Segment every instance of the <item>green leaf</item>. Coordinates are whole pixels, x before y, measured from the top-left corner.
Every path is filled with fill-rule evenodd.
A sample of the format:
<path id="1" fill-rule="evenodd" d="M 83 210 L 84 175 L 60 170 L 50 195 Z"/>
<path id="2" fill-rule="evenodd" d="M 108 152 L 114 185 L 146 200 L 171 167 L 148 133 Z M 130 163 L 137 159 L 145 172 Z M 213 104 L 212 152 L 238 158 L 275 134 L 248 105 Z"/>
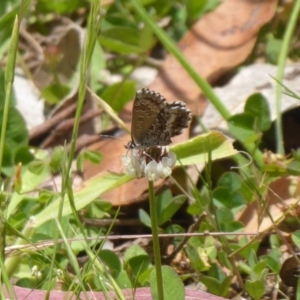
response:
<path id="1" fill-rule="evenodd" d="M 54 151 L 51 157 L 50 162 L 50 167 L 51 169 L 54 173 L 59 171 L 60 170 L 61 170 L 62 165 L 64 162 L 64 151 L 66 151 L 63 147 L 59 146 L 54 148 Z"/>
<path id="2" fill-rule="evenodd" d="M 262 275 L 264 270 L 265 270 L 267 265 L 267 261 L 265 258 L 264 260 L 260 260 L 254 267 L 253 269 L 252 267 L 251 278 L 254 279 L 259 279 L 261 280 L 265 278 L 261 278 Z"/>
<path id="3" fill-rule="evenodd" d="M 200 279 L 201 282 L 207 287 L 210 292 L 216 295 L 222 295 L 227 291 L 224 291 L 220 288 L 222 288 L 222 282 L 212 277 L 206 276 L 201 276 Z"/>
<path id="4" fill-rule="evenodd" d="M 165 300 L 184 300 L 185 298 L 185 289 L 182 281 L 178 275 L 171 267 L 167 266 L 162 266 L 163 289 L 164 299 Z M 156 271 L 157 270 L 153 269 L 150 279 L 150 283 L 152 299 L 153 299 L 157 300 L 158 298 L 157 283 L 156 278 Z"/>
<path id="5" fill-rule="evenodd" d="M 140 30 L 128 27 L 115 26 L 108 29 L 102 31 L 99 40 L 102 46 L 107 48 L 112 51 L 123 54 L 142 53 L 146 50 L 140 42 Z"/>
<path id="6" fill-rule="evenodd" d="M 134 246 L 131 246 L 125 251 L 124 258 L 125 261 L 129 261 L 130 259 L 140 255 L 147 255 L 147 252 L 141 247 L 137 245 L 132 245 Z"/>
<path id="7" fill-rule="evenodd" d="M 292 235 L 292 239 L 295 244 L 299 249 L 300 247 L 300 230 L 295 231 Z"/>
<path id="8" fill-rule="evenodd" d="M 86 150 L 82 153 L 84 153 L 84 158 L 89 161 L 95 164 L 100 164 L 103 159 L 103 154 L 102 154 L 98 151 L 90 150 Z"/>
<path id="9" fill-rule="evenodd" d="M 255 129 L 255 118 L 252 114 L 246 113 L 240 113 L 242 114 L 237 114 L 233 116 L 228 119 L 228 126 L 229 130 L 233 135 L 235 138 L 244 143 L 248 143 L 249 144 L 253 142 L 258 140 L 259 136 L 256 132 Z"/>
<path id="10" fill-rule="evenodd" d="M 96 42 L 92 57 L 90 66 L 91 70 L 91 74 L 90 78 L 91 84 L 91 90 L 96 91 L 98 90 L 101 84 L 99 81 L 103 78 L 102 72 L 106 67 L 105 53 L 104 52 L 99 42 Z"/>
<path id="11" fill-rule="evenodd" d="M 221 177 L 218 182 L 218 186 L 221 187 L 225 187 L 231 191 L 232 192 L 240 189 L 242 184 L 241 181 L 240 177 L 237 173 L 233 172 L 225 172 Z"/>
<path id="12" fill-rule="evenodd" d="M 224 297 L 228 295 L 230 290 L 230 286 L 231 286 L 233 276 L 227 276 L 222 282 L 220 288 L 221 294 L 219 295 Z"/>
<path id="13" fill-rule="evenodd" d="M 244 112 L 247 113 L 251 114 L 255 117 L 256 121 L 255 125 L 255 131 L 262 132 L 266 131 L 270 128 L 272 123 L 269 105 L 267 99 L 260 93 L 255 93 L 248 98 L 245 105 Z"/>
<path id="14" fill-rule="evenodd" d="M 80 0 L 73 0 L 55 1 L 39 0 L 37 3 L 36 11 L 42 14 L 44 13 L 44 14 L 48 13 L 52 14 L 54 13 L 62 15 L 66 14 L 70 14 L 75 11 L 81 7 L 82 7 L 82 1 Z"/>
<path id="15" fill-rule="evenodd" d="M 151 228 L 151 219 L 148 213 L 143 209 L 139 209 L 138 212 L 140 221 L 146 226 L 150 228 Z"/>
<path id="16" fill-rule="evenodd" d="M 56 193 L 52 193 L 54 192 L 48 190 L 42 189 L 41 191 L 40 189 L 38 201 L 41 203 L 49 203 L 53 198 L 54 200 L 55 194 Z"/>
<path id="17" fill-rule="evenodd" d="M 185 2 L 188 15 L 192 20 L 194 20 L 200 16 L 204 8 L 207 4 L 208 1 L 206 0 L 186 0 Z"/>
<path id="18" fill-rule="evenodd" d="M 247 280 L 245 284 L 245 288 L 246 290 L 253 299 L 257 300 L 261 299 L 261 298 L 264 294 L 265 293 L 264 284 L 263 282 L 259 281 L 258 280 L 254 281 Z"/>
<path id="19" fill-rule="evenodd" d="M 15 283 L 20 287 L 32 289 L 36 288 L 35 287 L 35 285 L 32 279 L 26 278 L 22 278 L 20 279 Z"/>
<path id="20" fill-rule="evenodd" d="M 125 289 L 131 288 L 133 285 L 131 280 L 127 272 L 123 269 L 120 274 L 116 280 L 117 283 L 120 288 Z"/>
<path id="21" fill-rule="evenodd" d="M 131 81 L 127 80 L 129 81 L 116 83 L 110 86 L 101 94 L 101 98 L 107 102 L 111 107 L 114 111 L 119 112 L 123 109 L 125 105 L 135 97 L 136 91 L 136 83 L 133 81 Z"/>
<path id="22" fill-rule="evenodd" d="M 216 219 L 217 219 L 219 224 L 224 223 L 224 224 L 232 222 L 234 220 L 234 216 L 230 210 L 225 207 L 222 207 L 216 210 Z"/>
<path id="23" fill-rule="evenodd" d="M 48 164 L 45 161 L 41 160 L 35 160 L 28 165 L 28 170 L 32 173 L 36 175 L 40 175 L 44 170 L 48 168 Z"/>
<path id="24" fill-rule="evenodd" d="M 109 250 L 105 249 L 99 252 L 99 257 L 104 264 L 108 267 L 113 277 L 115 277 L 115 278 L 120 274 L 121 270 L 121 263 L 119 257 L 113 252 Z"/>
<path id="25" fill-rule="evenodd" d="M 238 153 L 238 151 L 234 149 L 232 143 L 221 133 L 217 131 L 213 131 L 202 135 L 171 147 L 170 150 L 176 154 L 178 162 L 177 161 L 176 165 L 191 165 L 201 163 L 208 162 L 209 152 L 211 153 L 212 160 L 220 159 L 234 155 Z"/>
<path id="26" fill-rule="evenodd" d="M 56 104 L 60 102 L 62 98 L 63 98 L 69 93 L 70 89 L 68 86 L 63 85 L 59 83 L 54 83 L 50 85 L 49 85 L 42 90 L 41 93 L 41 97 L 45 99 L 47 103 L 52 104 Z"/>
<path id="27" fill-rule="evenodd" d="M 26 128 L 26 124 L 23 118 L 17 109 L 13 107 L 10 107 L 9 110 L 8 118 L 8 122 L 6 132 L 6 136 L 5 141 L 14 153 L 17 147 L 19 147 L 21 144 L 26 145 L 28 144 L 28 132 Z M 0 108 L 0 124 L 2 124 L 3 120 L 3 108 L 4 107 Z"/>
<path id="28" fill-rule="evenodd" d="M 139 276 L 151 266 L 151 261 L 148 255 L 138 255 L 134 257 L 133 257 L 127 261 L 128 266 L 130 266 L 130 270 L 129 271 L 133 276 L 133 278 L 138 279 Z"/>
<path id="29" fill-rule="evenodd" d="M 287 166 L 287 170 L 288 174 L 296 176 L 299 176 L 300 174 L 300 162 L 298 161 L 294 161 L 290 162 Z"/>
<path id="30" fill-rule="evenodd" d="M 279 55 L 282 47 L 283 41 L 279 39 L 277 39 L 272 35 L 270 34 L 267 38 L 266 47 L 265 49 L 267 57 L 269 62 L 273 64 L 277 64 Z"/>
<path id="31" fill-rule="evenodd" d="M 213 191 L 212 195 L 214 200 L 214 204 L 218 206 L 222 205 L 230 209 L 234 209 L 233 213 L 234 212 L 236 212 L 246 204 L 246 201 L 240 191 L 237 190 L 233 192 L 230 192 L 229 188 L 223 187 L 218 187 Z"/>
<path id="32" fill-rule="evenodd" d="M 78 171 L 83 172 L 84 170 L 84 154 L 82 151 L 78 156 L 76 162 L 76 167 Z"/>
<path id="33" fill-rule="evenodd" d="M 192 246 L 188 246 L 186 249 L 187 255 L 190 261 L 191 261 L 191 265 L 199 272 L 203 272 L 208 270 L 210 268 L 210 264 L 208 262 L 208 256 L 203 249 L 203 247 L 201 250 L 199 246 L 198 248 L 198 252 L 196 248 Z"/>
<path id="34" fill-rule="evenodd" d="M 9 11 L 6 11 L 4 15 L 1 16 L 0 21 L 0 42 L 1 40 L 0 47 L 0 58 L 2 58 L 2 56 L 5 50 L 9 50 L 7 48 L 9 40 L 11 36 L 14 22 L 16 14 L 17 14 L 20 8 L 20 4 L 18 4 L 13 7 L 9 7 Z M 0 6 L 4 5 L 2 2 Z M 8 6 L 10 6 L 9 3 Z"/>
<path id="35" fill-rule="evenodd" d="M 186 200 L 186 196 L 182 195 L 180 195 L 174 198 L 172 197 L 171 192 L 167 197 L 163 196 L 165 193 L 164 191 L 157 199 L 157 212 L 158 226 L 160 226 L 166 222 L 171 219 L 171 218 L 179 209 L 185 201 Z"/>
<path id="36" fill-rule="evenodd" d="M 30 147 L 25 145 L 21 145 L 21 146 L 16 148 L 15 156 L 14 158 L 14 162 L 17 166 L 18 163 L 22 163 L 22 165 L 26 165 L 33 161 L 34 157 L 32 153 L 31 154 L 31 149 Z"/>

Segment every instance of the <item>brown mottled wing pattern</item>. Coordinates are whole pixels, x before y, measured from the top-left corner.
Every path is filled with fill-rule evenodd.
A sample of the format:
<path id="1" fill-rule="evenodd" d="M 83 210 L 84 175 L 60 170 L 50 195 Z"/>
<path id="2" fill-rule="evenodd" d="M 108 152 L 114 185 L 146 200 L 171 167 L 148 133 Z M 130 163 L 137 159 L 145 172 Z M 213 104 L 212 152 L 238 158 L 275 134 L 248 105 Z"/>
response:
<path id="1" fill-rule="evenodd" d="M 163 96 L 156 92 L 148 89 L 143 89 L 137 93 L 134 101 L 131 133 L 132 141 L 129 143 L 128 148 L 145 148 L 155 146 L 165 146 L 171 144 L 171 137 L 175 136 L 180 134 L 183 128 L 188 127 L 191 117 L 191 112 L 182 101 L 177 101 L 171 104 L 168 104 Z"/>

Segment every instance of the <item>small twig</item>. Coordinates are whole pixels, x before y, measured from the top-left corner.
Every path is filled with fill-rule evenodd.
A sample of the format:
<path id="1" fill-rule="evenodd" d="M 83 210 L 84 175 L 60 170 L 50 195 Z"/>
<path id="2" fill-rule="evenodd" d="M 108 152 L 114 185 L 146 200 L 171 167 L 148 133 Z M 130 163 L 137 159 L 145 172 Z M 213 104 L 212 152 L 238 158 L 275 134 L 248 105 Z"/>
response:
<path id="1" fill-rule="evenodd" d="M 71 114 L 75 112 L 76 106 L 78 104 L 74 103 L 68 107 L 61 111 L 51 118 L 45 121 L 43 124 L 36 127 L 32 129 L 29 133 L 29 140 L 31 141 L 43 135 L 44 134 L 46 134 L 54 128 L 63 120 L 70 116 Z"/>
<path id="2" fill-rule="evenodd" d="M 57 143 L 57 139 L 61 138 L 63 135 L 70 132 L 74 125 L 74 118 L 70 118 L 60 123 L 53 131 L 50 135 L 50 136 L 46 138 L 40 146 L 40 148 L 44 149 L 48 147 L 52 144 L 54 143 L 56 144 Z M 85 113 L 85 114 L 80 117 L 80 125 L 101 114 L 102 114 L 102 110 L 92 110 Z"/>

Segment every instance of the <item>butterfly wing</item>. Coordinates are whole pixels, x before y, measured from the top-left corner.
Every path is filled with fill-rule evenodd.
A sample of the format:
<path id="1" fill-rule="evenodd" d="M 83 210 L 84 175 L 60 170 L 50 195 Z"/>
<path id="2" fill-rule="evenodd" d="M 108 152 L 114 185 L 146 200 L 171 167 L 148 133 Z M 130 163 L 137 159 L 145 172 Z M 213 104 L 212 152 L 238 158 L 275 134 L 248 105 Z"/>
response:
<path id="1" fill-rule="evenodd" d="M 132 123 L 131 133 L 132 141 L 129 148 L 140 147 L 145 148 L 155 146 L 165 146 L 171 144 L 171 137 L 181 134 L 183 128 L 188 127 L 191 117 L 191 113 L 184 103 L 180 101 L 177 101 L 171 104 L 168 104 L 163 96 L 156 92 L 147 89 L 143 89 L 139 92 L 138 92 L 134 101 Z"/>

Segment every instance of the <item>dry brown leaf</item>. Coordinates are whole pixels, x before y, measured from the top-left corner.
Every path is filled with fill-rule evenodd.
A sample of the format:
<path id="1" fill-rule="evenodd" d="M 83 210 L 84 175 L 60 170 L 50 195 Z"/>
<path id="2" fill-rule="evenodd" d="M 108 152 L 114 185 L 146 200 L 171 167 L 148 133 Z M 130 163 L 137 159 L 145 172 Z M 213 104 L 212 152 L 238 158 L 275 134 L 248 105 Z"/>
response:
<path id="1" fill-rule="evenodd" d="M 226 0 L 214 11 L 206 15 L 195 24 L 178 45 L 184 55 L 199 74 L 211 83 L 221 75 L 243 62 L 248 56 L 253 49 L 259 29 L 273 17 L 277 4 L 277 0 L 258 1 L 242 0 Z M 195 113 L 197 105 L 201 108 L 201 103 L 196 105 L 195 101 L 200 99 L 201 92 L 199 88 L 175 58 L 170 55 L 165 61 L 160 71 L 158 76 L 150 86 L 165 96 L 170 101 L 181 99 L 186 102 L 191 110 Z"/>

